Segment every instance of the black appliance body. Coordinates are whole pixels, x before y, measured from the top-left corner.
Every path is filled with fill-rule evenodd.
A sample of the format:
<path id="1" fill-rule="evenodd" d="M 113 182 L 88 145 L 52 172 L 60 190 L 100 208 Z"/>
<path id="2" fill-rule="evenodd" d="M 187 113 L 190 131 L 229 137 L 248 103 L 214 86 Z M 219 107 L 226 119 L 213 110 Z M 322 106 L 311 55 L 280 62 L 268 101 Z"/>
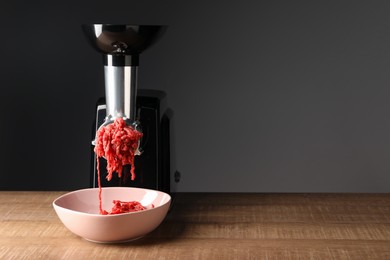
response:
<path id="1" fill-rule="evenodd" d="M 170 192 L 170 117 L 166 111 L 166 100 L 164 91 L 139 89 L 137 94 L 136 103 L 137 119 L 140 123 L 143 134 L 141 144 L 142 154 L 135 157 L 135 170 L 136 178 L 132 181 L 129 174 L 130 166 L 124 167 L 124 171 L 121 178 L 115 173 L 110 181 L 106 180 L 107 171 L 106 168 L 107 164 L 105 158 L 99 158 L 101 175 L 100 179 L 102 187 L 119 186 L 144 188 L 158 190 L 168 193 Z M 95 122 L 93 123 L 92 137 L 94 141 L 96 132 L 99 127 L 103 123 L 106 116 L 106 108 L 105 99 L 102 98 L 97 101 Z M 93 150 L 95 146 L 92 146 L 91 151 L 92 158 L 90 179 L 91 187 L 98 187 L 98 180 L 96 156 Z"/>

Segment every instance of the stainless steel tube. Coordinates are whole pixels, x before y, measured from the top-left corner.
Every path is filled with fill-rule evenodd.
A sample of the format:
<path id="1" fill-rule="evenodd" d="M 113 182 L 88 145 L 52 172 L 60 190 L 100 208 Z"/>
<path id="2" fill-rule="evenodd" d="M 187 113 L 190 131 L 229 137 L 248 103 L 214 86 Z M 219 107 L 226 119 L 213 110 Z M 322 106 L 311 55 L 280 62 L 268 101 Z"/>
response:
<path id="1" fill-rule="evenodd" d="M 112 66 L 108 65 L 104 66 L 105 80 L 105 90 L 107 110 L 107 116 L 106 121 L 112 121 L 119 117 L 123 117 L 123 118 L 134 122 L 136 118 L 136 106 L 137 76 L 138 66 Z"/>

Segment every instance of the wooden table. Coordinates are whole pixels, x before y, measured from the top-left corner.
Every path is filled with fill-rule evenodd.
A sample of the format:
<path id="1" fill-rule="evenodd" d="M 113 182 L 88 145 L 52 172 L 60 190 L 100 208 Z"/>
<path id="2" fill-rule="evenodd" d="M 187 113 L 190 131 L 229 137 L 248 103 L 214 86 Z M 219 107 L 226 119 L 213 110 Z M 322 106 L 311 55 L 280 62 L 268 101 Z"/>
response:
<path id="1" fill-rule="evenodd" d="M 162 224 L 154 231 L 145 237 L 132 242 L 120 244 L 96 244 L 75 236 L 62 225 L 52 207 L 51 202 L 64 192 L 0 192 L 0 259 L 171 259 L 366 259 L 390 259 L 390 194 L 276 194 L 180 193 L 174 195 L 173 207 Z"/>

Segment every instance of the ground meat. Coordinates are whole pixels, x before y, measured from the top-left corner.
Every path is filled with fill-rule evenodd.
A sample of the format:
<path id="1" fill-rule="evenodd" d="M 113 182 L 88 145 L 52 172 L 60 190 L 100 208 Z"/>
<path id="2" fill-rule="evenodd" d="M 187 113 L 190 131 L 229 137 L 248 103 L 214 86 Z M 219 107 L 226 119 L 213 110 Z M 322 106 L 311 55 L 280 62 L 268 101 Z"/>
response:
<path id="1" fill-rule="evenodd" d="M 117 118 L 114 123 L 100 128 L 97 133 L 95 142 L 96 142 L 94 150 L 98 158 L 104 156 L 107 161 L 107 180 L 110 181 L 112 177 L 113 172 L 117 172 L 118 176 L 121 177 L 124 164 L 125 165 L 131 165 L 131 180 L 135 180 L 134 163 L 134 159 L 135 153 L 138 147 L 139 141 L 143 134 L 129 126 L 127 126 L 123 118 Z"/>
<path id="2" fill-rule="evenodd" d="M 105 213 L 102 208 L 101 195 L 101 188 L 100 177 L 101 179 L 99 158 L 104 157 L 107 161 L 107 174 L 106 179 L 110 181 L 114 172 L 118 173 L 118 177 L 122 177 L 123 166 L 130 165 L 131 180 L 135 179 L 134 157 L 140 141 L 142 133 L 125 124 L 124 118 L 117 118 L 113 123 L 102 127 L 96 132 L 95 146 L 94 150 L 96 154 L 98 178 L 100 210 L 101 214 Z"/>
<path id="3" fill-rule="evenodd" d="M 110 214 L 110 215 L 114 214 L 118 214 L 132 212 L 141 211 L 146 209 L 146 208 L 136 201 L 127 202 L 123 202 L 118 200 L 115 200 L 113 201 L 114 205 L 110 213 L 104 210 L 101 213 L 101 214 L 106 215 Z"/>

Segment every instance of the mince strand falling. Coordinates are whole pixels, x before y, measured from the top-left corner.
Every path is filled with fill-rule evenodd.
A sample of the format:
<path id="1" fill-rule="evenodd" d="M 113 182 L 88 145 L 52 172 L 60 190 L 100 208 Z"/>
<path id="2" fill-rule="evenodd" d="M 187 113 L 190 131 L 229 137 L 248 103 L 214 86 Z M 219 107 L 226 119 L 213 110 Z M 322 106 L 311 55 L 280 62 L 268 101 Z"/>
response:
<path id="1" fill-rule="evenodd" d="M 123 166 L 130 165 L 131 180 L 135 180 L 134 157 L 142 135 L 142 133 L 134 129 L 126 124 L 123 118 L 117 118 L 114 123 L 101 127 L 96 134 L 96 142 L 94 150 L 96 154 L 99 192 L 99 197 L 100 213 L 104 214 L 105 211 L 102 208 L 100 174 L 100 167 L 99 158 L 104 157 L 107 161 L 107 174 L 106 178 L 109 182 L 112 178 L 112 174 L 116 172 L 119 178 L 122 176 Z"/>

